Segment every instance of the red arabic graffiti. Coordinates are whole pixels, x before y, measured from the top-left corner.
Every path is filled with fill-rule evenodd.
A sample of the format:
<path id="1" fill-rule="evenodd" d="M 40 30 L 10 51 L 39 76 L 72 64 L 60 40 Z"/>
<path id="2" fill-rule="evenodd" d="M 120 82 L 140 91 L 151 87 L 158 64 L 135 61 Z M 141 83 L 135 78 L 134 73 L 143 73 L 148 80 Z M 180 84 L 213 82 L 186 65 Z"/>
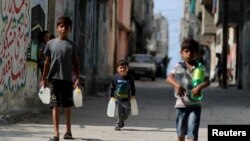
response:
<path id="1" fill-rule="evenodd" d="M 29 39 L 30 34 L 29 23 L 29 17 L 30 17 L 29 13 L 30 0 L 1 0 L 2 5 L 0 23 L 0 80 L 0 96 L 4 94 L 4 90 L 8 89 L 13 92 L 22 87 L 23 87 L 26 81 L 26 50 L 29 45 Z"/>

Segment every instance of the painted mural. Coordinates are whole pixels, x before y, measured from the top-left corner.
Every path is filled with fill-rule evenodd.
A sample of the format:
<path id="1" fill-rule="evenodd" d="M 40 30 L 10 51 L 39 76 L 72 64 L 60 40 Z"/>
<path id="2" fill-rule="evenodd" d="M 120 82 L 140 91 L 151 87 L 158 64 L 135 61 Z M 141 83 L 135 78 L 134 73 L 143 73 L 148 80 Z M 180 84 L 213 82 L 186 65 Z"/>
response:
<path id="1" fill-rule="evenodd" d="M 4 111 L 19 109 L 23 108 L 31 103 L 35 103 L 38 99 L 37 95 L 38 81 L 39 81 L 37 73 L 37 36 L 40 31 L 47 28 L 47 14 L 48 0 L 1 0 L 0 3 L 0 66 L 0 113 Z"/>
<path id="2" fill-rule="evenodd" d="M 29 12 L 30 6 L 30 1 L 24 0 L 1 0 L 0 3 L 0 17 L 1 15 L 0 22 L 0 79 L 0 95 L 1 97 L 6 89 L 7 89 L 13 92 L 20 88 L 24 87 L 26 80 L 26 71 L 27 67 L 26 62 L 26 51 L 29 45 L 30 41 L 30 10 Z"/>

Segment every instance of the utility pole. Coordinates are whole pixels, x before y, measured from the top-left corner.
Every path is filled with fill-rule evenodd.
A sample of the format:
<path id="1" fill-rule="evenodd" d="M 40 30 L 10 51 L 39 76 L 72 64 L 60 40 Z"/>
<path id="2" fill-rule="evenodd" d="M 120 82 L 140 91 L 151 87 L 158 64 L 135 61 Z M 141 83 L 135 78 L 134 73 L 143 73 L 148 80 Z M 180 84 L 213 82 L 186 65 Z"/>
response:
<path id="1" fill-rule="evenodd" d="M 226 89 L 227 87 L 227 62 L 228 46 L 228 0 L 223 0 L 223 15 L 222 19 L 223 25 L 223 40 L 222 57 L 222 84 L 222 88 Z"/>

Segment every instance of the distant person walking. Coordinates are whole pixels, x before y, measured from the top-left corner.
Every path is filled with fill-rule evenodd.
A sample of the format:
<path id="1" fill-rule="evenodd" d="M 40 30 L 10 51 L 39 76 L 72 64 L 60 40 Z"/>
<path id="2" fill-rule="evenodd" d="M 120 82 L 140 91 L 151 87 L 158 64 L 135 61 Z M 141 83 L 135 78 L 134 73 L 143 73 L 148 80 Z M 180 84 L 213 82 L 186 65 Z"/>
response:
<path id="1" fill-rule="evenodd" d="M 201 108 L 201 101 L 195 101 L 191 99 L 191 95 L 200 95 L 202 89 L 206 88 L 210 83 L 207 73 L 205 77 L 204 82 L 199 85 L 195 87 L 192 87 L 192 73 L 198 65 L 197 61 L 198 49 L 198 44 L 195 40 L 191 39 L 185 39 L 181 45 L 181 49 L 180 53 L 183 60 L 183 62 L 178 62 L 171 72 L 167 75 L 166 82 L 175 89 L 175 94 L 177 99 L 175 104 L 176 112 L 176 128 L 178 139 L 178 141 L 185 141 L 185 137 L 187 137 L 188 141 L 198 141 L 198 135 L 200 122 Z"/>
<path id="2" fill-rule="evenodd" d="M 220 87 L 222 84 L 222 63 L 221 54 L 220 53 L 216 53 L 217 60 L 217 64 L 215 70 L 215 71 L 218 81 Z"/>
<path id="3" fill-rule="evenodd" d="M 51 91 L 51 98 L 50 105 L 52 109 L 52 115 L 54 131 L 54 137 L 49 139 L 49 141 L 59 141 L 60 137 L 59 136 L 59 115 L 60 107 L 64 107 L 65 111 L 66 121 L 66 129 L 63 139 L 72 139 L 71 122 L 71 107 L 74 105 L 73 100 L 73 96 L 72 73 L 72 67 L 77 78 L 74 83 L 74 87 L 79 87 L 79 62 L 77 53 L 77 49 L 74 43 L 68 39 L 68 35 L 71 30 L 72 22 L 70 18 L 63 16 L 58 19 L 56 25 L 56 30 L 58 34 L 58 37 L 49 41 L 48 42 L 45 48 L 44 53 L 46 56 L 43 75 L 42 74 L 41 86 L 47 87 L 47 84 Z"/>

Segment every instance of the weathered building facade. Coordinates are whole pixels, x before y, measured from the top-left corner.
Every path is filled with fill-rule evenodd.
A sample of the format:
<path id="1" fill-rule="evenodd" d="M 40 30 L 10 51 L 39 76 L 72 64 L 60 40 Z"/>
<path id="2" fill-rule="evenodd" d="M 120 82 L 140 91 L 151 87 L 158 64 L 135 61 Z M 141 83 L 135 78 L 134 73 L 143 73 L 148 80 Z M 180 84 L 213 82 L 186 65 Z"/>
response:
<path id="1" fill-rule="evenodd" d="M 131 6 L 132 0 L 119 0 L 117 1 L 118 5 L 117 17 L 118 31 L 118 35 L 117 37 L 118 39 L 116 47 L 116 59 L 117 61 L 122 59 L 126 59 L 126 58 L 128 55 L 128 49 L 129 35 L 131 31 L 131 17 L 130 19 L 131 13 Z"/>
<path id="2" fill-rule="evenodd" d="M 162 15 L 159 13 L 154 15 L 153 26 L 153 31 L 151 39 L 150 39 L 148 44 L 147 49 L 149 53 L 160 58 L 164 58 L 164 57 L 168 56 L 168 47 L 169 39 L 168 32 L 169 34 L 168 26 L 168 22 L 166 18 Z"/>
<path id="3" fill-rule="evenodd" d="M 238 88 L 249 89 L 250 83 L 250 74 L 249 76 L 250 68 L 249 58 L 248 55 L 250 50 L 249 43 L 248 35 L 249 31 L 248 27 L 249 19 L 249 11 L 250 3 L 246 0 L 230 0 L 226 1 L 218 0 L 185 0 L 186 10 L 182 26 L 183 27 L 182 38 L 186 37 L 191 35 L 203 45 L 207 46 L 209 50 L 210 54 L 210 73 L 212 76 L 217 62 L 215 55 L 216 53 L 220 53 L 224 56 L 223 62 L 226 66 L 225 73 L 228 84 L 234 84 L 238 86 Z M 191 32 L 191 34 L 187 30 L 191 27 L 197 27 L 190 30 L 193 31 L 199 31 L 197 32 Z M 194 15 L 194 21 L 186 15 Z M 189 27 L 188 23 L 195 23 Z M 193 13 L 189 10 L 193 8 Z M 225 7 L 226 11 L 223 11 Z"/>
<path id="4" fill-rule="evenodd" d="M 133 54 L 134 53 L 147 53 L 147 50 L 148 40 L 150 40 L 153 32 L 153 12 L 154 4 L 153 0 L 134 0 L 133 2 L 132 0 L 132 4 L 131 11 L 132 9 L 131 16 L 131 26 L 132 30 L 130 35 L 129 50 L 129 55 Z"/>
<path id="5" fill-rule="evenodd" d="M 112 10 L 114 9 L 116 4 L 115 1 L 109 0 L 111 1 L 90 0 L 92 1 L 76 1 L 76 5 L 75 10 L 77 16 L 74 17 L 76 26 L 77 28 L 74 33 L 75 40 L 79 47 L 80 54 L 80 65 L 81 77 L 84 81 L 85 93 L 89 95 L 95 95 L 99 89 L 103 89 L 100 84 L 104 83 L 110 79 L 113 74 L 114 54 L 114 50 L 115 46 L 114 41 L 115 28 L 113 20 L 114 15 L 116 10 Z"/>

